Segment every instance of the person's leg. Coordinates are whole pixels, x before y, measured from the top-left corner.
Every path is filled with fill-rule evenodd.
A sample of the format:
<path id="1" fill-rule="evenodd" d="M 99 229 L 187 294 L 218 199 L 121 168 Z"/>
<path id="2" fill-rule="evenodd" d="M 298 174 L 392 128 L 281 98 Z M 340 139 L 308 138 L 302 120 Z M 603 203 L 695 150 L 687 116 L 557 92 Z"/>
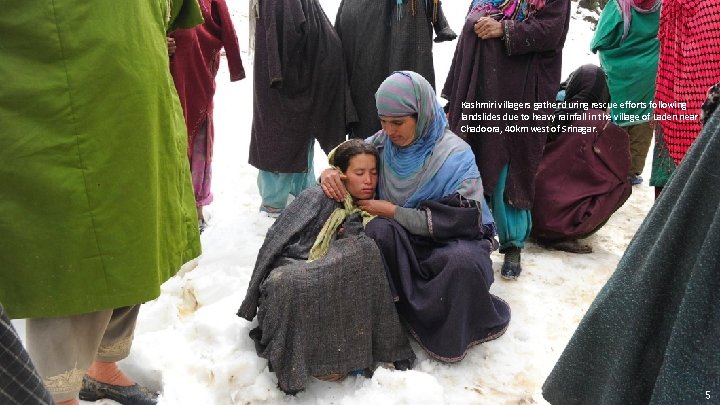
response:
<path id="1" fill-rule="evenodd" d="M 631 157 L 631 164 L 629 176 L 639 176 L 643 171 L 645 164 L 645 162 L 653 136 L 653 130 L 651 124 L 648 122 L 638 124 L 626 127 L 629 137 Z"/>
<path id="2" fill-rule="evenodd" d="M 676 167 L 674 161 L 671 157 L 663 138 L 662 129 L 660 125 L 656 125 L 655 144 L 653 150 L 653 156 L 651 172 L 650 185 L 651 186 L 655 187 L 655 198 L 658 198 L 662 190 L 669 180 Z"/>
<path id="3" fill-rule="evenodd" d="M 257 183 L 262 200 L 260 210 L 273 214 L 278 213 L 285 208 L 290 191 L 292 182 L 292 177 L 293 173 L 278 173 L 261 170 L 259 169 Z"/>
<path id="4" fill-rule="evenodd" d="M 97 351 L 113 312 L 112 310 L 106 310 L 71 316 L 47 318 L 31 318 L 26 321 L 27 344 L 29 353 L 45 385 L 56 402 L 71 401 L 77 402 L 78 394 L 81 388 L 83 377 L 95 358 Z"/>
<path id="5" fill-rule="evenodd" d="M 317 184 L 314 174 L 313 158 L 314 152 L 314 140 L 311 140 L 308 147 L 308 156 L 307 171 L 299 173 L 278 173 L 259 170 L 257 183 L 262 200 L 260 210 L 276 217 L 286 206 L 290 194 L 296 196 L 305 189 L 313 186 Z"/>
<path id="6" fill-rule="evenodd" d="M 210 162 L 207 158 L 208 152 L 208 142 L 207 138 L 208 122 L 202 124 L 193 140 L 192 151 L 192 157 L 190 161 L 193 187 L 198 215 L 198 221 L 202 230 L 205 224 L 204 218 L 202 212 L 202 207 L 211 203 L 213 199 L 211 188 L 212 171 Z"/>
<path id="7" fill-rule="evenodd" d="M 80 394 L 80 399 L 88 401 L 95 401 L 101 399 L 111 399 L 121 403 L 130 403 L 136 405 L 152 405 L 157 403 L 157 394 L 137 384 L 119 369 L 116 362 L 125 358 L 129 354 L 140 305 L 114 309 L 108 323 L 97 351 L 95 360 L 89 368 L 83 382 Z"/>
<path id="8" fill-rule="evenodd" d="M 294 196 L 297 196 L 306 189 L 317 185 L 317 180 L 314 173 L 314 140 L 311 140 L 308 150 L 307 167 L 307 171 L 303 173 L 296 173 L 292 174 L 291 187 L 290 193 Z"/>
<path id="9" fill-rule="evenodd" d="M 531 231 L 531 215 L 529 210 L 518 209 L 507 204 L 504 198 L 504 194 L 509 168 L 507 164 L 501 172 L 492 198 L 492 213 L 495 219 L 500 243 L 500 253 L 505 254 L 503 266 L 501 272 L 501 276 L 506 279 L 517 279 L 522 270 L 521 265 L 521 251 Z"/>
<path id="10" fill-rule="evenodd" d="M 87 375 L 101 382 L 122 386 L 129 386 L 135 383 L 121 372 L 115 363 L 125 358 L 129 355 L 140 305 L 133 306 L 114 309 L 97 351 L 97 354 L 94 361 L 88 370 Z"/>

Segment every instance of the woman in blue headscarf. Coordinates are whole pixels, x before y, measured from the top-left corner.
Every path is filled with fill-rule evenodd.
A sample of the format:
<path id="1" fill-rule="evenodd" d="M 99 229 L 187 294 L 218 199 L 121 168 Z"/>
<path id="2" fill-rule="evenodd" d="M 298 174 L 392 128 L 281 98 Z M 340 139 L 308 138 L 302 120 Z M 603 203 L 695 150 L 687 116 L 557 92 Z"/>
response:
<path id="1" fill-rule="evenodd" d="M 482 182 L 470 146 L 450 131 L 443 111 L 430 84 L 419 74 L 407 70 L 394 73 L 381 84 L 376 94 L 376 104 L 383 129 L 366 140 L 378 148 L 381 160 L 377 199 L 356 201 L 358 206 L 377 217 L 368 223 L 365 233 L 375 240 L 383 254 L 398 311 L 413 335 L 430 356 L 442 361 L 453 362 L 462 360 L 470 346 L 499 337 L 505 330 L 510 318 L 508 304 L 488 292 L 494 279 L 490 253 L 497 248 L 494 221 L 484 200 Z M 321 176 L 321 187 L 330 198 L 339 199 L 345 195 L 340 173 L 328 168 Z"/>

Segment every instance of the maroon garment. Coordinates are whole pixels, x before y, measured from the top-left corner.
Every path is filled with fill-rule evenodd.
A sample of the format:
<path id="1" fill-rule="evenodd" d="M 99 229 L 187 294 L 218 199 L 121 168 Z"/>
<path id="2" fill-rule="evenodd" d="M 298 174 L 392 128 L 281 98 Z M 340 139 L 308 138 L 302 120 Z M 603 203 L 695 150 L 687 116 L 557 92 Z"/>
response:
<path id="1" fill-rule="evenodd" d="M 627 176 L 630 166 L 629 138 L 625 130 L 601 118 L 592 120 L 590 115 L 602 115 L 603 111 L 590 109 L 585 112 L 583 118 L 568 126 L 563 134 L 556 140 L 548 143 L 537 172 L 535 201 L 532 210 L 532 235 L 540 240 L 549 242 L 576 239 L 591 234 L 606 222 L 609 218 L 629 197 L 632 187 Z M 593 131 L 586 134 L 573 131 L 583 127 L 592 127 Z"/>
<path id="2" fill-rule="evenodd" d="M 211 161 L 214 135 L 212 120 L 213 106 L 213 98 L 215 91 L 215 78 L 220 64 L 220 51 L 224 46 L 230 73 L 230 81 L 237 81 L 246 77 L 240 56 L 240 50 L 231 18 L 224 0 L 198 0 L 205 23 L 194 28 L 177 30 L 168 35 L 176 41 L 176 50 L 170 61 L 170 68 L 183 110 L 188 131 L 188 155 L 192 160 L 192 145 L 201 125 L 207 121 L 207 139 L 206 160 Z"/>
<path id="3" fill-rule="evenodd" d="M 486 193 L 493 194 L 501 171 L 505 165 L 510 164 L 505 193 L 507 204 L 520 209 L 531 209 L 533 198 L 535 173 L 541 158 L 546 136 L 545 132 L 533 133 L 480 133 L 468 131 L 466 127 L 498 127 L 502 130 L 508 125 L 517 125 L 525 127 L 546 126 L 548 121 L 541 119 L 533 119 L 533 112 L 551 116 L 552 108 L 533 109 L 532 103 L 553 101 L 560 85 L 562 58 L 562 51 L 569 25 L 570 0 L 548 0 L 544 8 L 521 22 L 513 21 L 503 21 L 505 35 L 504 40 L 496 39 L 482 40 L 473 32 L 473 25 L 479 16 L 470 15 L 463 29 L 444 88 L 441 95 L 448 100 L 450 129 L 467 140 L 475 154 L 477 163 L 483 178 Z M 531 102 L 530 107 L 517 110 L 501 108 L 462 108 L 462 102 L 502 102 Z M 506 113 L 528 114 L 531 119 L 523 121 L 488 119 L 488 114 L 502 115 Z M 470 119 L 461 119 L 463 114 L 481 114 Z"/>

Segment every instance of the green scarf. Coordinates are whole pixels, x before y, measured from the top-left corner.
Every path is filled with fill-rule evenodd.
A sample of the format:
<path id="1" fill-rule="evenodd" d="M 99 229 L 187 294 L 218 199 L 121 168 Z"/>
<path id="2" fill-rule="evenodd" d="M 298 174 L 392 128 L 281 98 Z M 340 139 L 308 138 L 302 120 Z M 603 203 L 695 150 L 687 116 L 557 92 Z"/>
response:
<path id="1" fill-rule="evenodd" d="M 361 214 L 363 226 L 366 226 L 369 221 L 376 217 L 362 210 L 353 204 L 353 200 L 349 193 L 346 193 L 343 203 L 343 208 L 336 208 L 325 223 L 310 251 L 308 258 L 308 262 L 316 260 L 324 256 L 329 249 L 329 246 L 337 230 L 347 217 L 357 212 Z"/>

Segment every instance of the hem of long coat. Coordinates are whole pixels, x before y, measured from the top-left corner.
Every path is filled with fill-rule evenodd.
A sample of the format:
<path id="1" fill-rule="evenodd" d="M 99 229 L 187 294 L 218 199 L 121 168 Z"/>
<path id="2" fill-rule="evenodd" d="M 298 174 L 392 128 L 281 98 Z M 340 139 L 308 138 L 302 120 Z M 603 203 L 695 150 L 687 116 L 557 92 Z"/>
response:
<path id="1" fill-rule="evenodd" d="M 201 253 L 199 246 L 186 249 L 180 256 L 176 264 L 169 265 L 170 269 L 162 274 L 158 273 L 159 281 L 145 286 L 140 286 L 127 293 L 114 293 L 103 297 L 94 295 L 92 291 L 87 292 L 87 299 L 79 299 L 77 295 L 69 296 L 67 300 L 58 300 L 49 305 L 44 302 L 35 301 L 25 305 L 5 309 L 10 319 L 70 316 L 140 304 L 156 299 L 160 296 L 162 284 L 177 274 L 182 265 L 198 257 Z M 90 301 L 93 305 L 87 305 Z"/>

